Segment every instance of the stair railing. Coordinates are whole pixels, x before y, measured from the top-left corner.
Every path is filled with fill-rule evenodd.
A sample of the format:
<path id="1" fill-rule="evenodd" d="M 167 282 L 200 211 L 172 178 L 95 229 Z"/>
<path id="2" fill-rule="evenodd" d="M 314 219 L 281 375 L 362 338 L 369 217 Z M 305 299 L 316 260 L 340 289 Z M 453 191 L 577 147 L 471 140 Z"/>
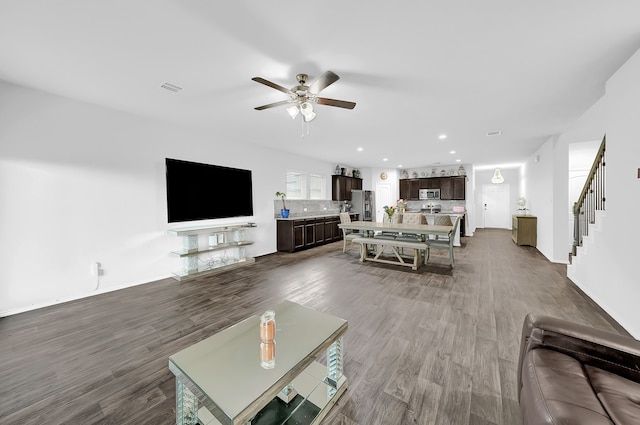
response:
<path id="1" fill-rule="evenodd" d="M 583 238 L 588 235 L 589 224 L 595 223 L 595 214 L 596 210 L 605 210 L 605 156 L 606 134 L 602 141 L 580 196 L 573 206 L 574 222 L 574 239 L 572 247 L 572 256 L 577 256 L 577 246 L 582 246 Z"/>

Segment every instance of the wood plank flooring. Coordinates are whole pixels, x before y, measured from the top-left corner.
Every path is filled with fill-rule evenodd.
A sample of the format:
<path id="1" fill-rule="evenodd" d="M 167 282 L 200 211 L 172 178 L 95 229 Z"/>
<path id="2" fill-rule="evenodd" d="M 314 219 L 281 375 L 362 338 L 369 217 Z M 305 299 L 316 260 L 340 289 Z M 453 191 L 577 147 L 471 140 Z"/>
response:
<path id="1" fill-rule="evenodd" d="M 429 264 L 417 271 L 358 261 L 357 248 L 343 254 L 341 242 L 294 254 L 274 254 L 257 259 L 255 265 L 211 277 L 180 283 L 169 279 L 0 319 L 0 424 L 175 424 L 175 382 L 167 367 L 168 356 L 240 320 L 287 299 L 342 317 L 350 322 L 345 338 L 345 372 L 351 384 L 322 424 L 364 425 L 379 424 L 426 424 L 516 425 L 522 423 L 516 396 L 516 367 L 522 319 L 530 311 L 566 318 L 611 331 L 624 332 L 566 278 L 566 266 L 549 263 L 535 248 L 515 246 L 508 231 L 479 229 L 473 237 L 462 238 L 463 247 L 455 248 L 456 268 L 450 270 L 446 251 L 433 251 Z"/>

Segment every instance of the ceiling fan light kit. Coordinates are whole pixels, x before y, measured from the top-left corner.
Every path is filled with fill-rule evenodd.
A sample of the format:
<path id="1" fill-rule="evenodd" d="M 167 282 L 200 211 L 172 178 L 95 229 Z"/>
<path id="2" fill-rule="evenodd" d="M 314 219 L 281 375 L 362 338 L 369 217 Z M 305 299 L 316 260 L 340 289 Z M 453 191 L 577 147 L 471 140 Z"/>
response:
<path id="1" fill-rule="evenodd" d="M 255 110 L 262 110 L 285 105 L 289 105 L 287 111 L 293 120 L 299 115 L 302 116 L 303 122 L 310 122 L 317 116 L 314 110 L 313 103 L 318 104 L 343 108 L 346 109 L 353 109 L 357 103 L 354 102 L 318 97 L 318 93 L 339 79 L 339 76 L 331 71 L 327 71 L 307 87 L 306 83 L 309 75 L 303 74 L 297 74 L 298 85 L 290 89 L 284 87 L 260 77 L 254 77 L 252 80 L 288 94 L 290 99 L 256 107 Z"/>

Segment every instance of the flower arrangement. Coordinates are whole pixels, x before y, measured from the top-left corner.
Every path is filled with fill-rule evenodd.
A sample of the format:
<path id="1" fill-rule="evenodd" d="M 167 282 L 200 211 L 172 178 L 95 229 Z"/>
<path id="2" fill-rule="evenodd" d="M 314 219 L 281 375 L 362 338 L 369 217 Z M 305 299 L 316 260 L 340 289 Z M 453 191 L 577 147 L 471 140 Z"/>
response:
<path id="1" fill-rule="evenodd" d="M 385 205 L 383 208 L 385 213 L 387 214 L 389 223 L 391 223 L 392 218 L 397 208 L 396 206 L 389 206 Z"/>
<path id="2" fill-rule="evenodd" d="M 397 208 L 399 213 L 404 213 L 404 212 L 406 208 L 406 201 L 403 199 L 399 199 L 397 202 Z"/>

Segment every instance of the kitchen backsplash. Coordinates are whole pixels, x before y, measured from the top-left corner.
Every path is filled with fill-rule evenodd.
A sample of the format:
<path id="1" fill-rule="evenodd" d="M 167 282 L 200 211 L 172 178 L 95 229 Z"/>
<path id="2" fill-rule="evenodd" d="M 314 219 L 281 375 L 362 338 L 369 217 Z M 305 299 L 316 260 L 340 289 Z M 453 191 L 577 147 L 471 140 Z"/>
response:
<path id="1" fill-rule="evenodd" d="M 465 207 L 466 203 L 464 200 L 424 200 L 420 201 L 407 201 L 407 210 L 411 211 L 415 211 L 423 209 L 428 209 L 430 204 L 436 205 L 440 205 L 442 211 L 452 211 L 454 207 Z"/>
<path id="2" fill-rule="evenodd" d="M 290 217 L 298 217 L 313 216 L 329 214 L 338 214 L 340 211 L 340 205 L 344 202 L 328 200 L 292 200 L 286 199 L 286 205 L 290 212 Z M 282 200 L 274 200 L 274 215 L 276 219 L 281 217 L 280 211 L 282 208 Z"/>

